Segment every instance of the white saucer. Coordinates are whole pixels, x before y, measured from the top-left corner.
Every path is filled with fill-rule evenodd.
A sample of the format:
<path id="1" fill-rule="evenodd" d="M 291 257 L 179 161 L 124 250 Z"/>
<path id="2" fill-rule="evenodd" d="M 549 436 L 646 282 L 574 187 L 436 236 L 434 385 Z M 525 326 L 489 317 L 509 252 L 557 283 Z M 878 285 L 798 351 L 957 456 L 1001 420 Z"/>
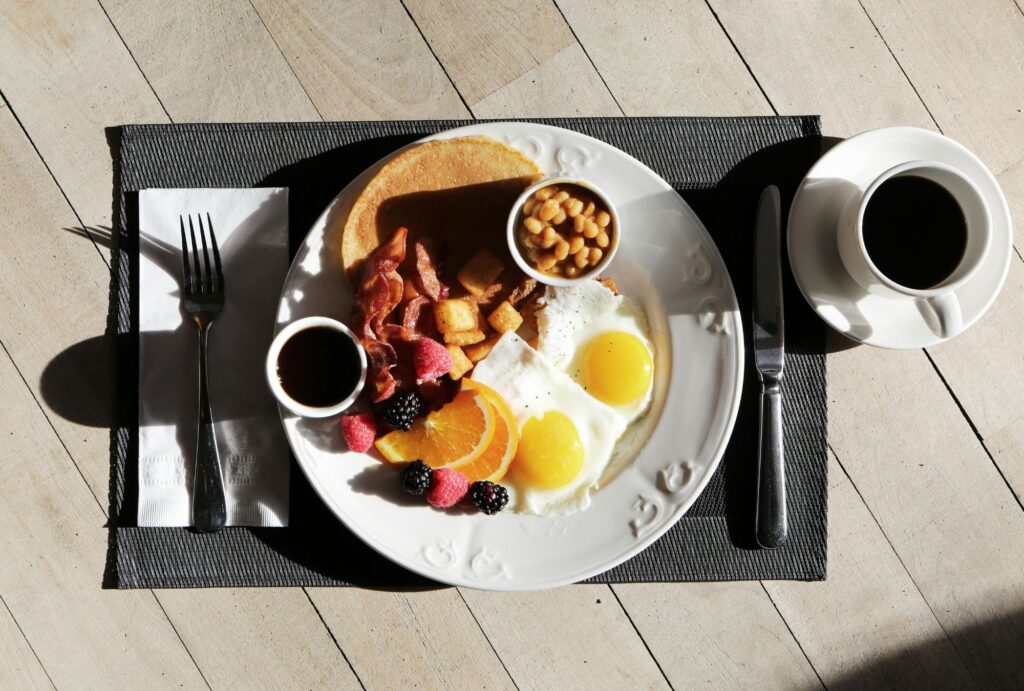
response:
<path id="1" fill-rule="evenodd" d="M 955 141 L 934 132 L 910 127 L 893 127 L 868 132 L 852 137 L 831 149 L 813 166 L 798 188 L 791 207 L 788 224 L 788 250 L 791 267 L 800 290 L 817 314 L 836 330 L 853 339 L 869 345 L 895 349 L 922 348 L 945 340 L 935 334 L 912 300 L 893 300 L 870 295 L 850 277 L 840 259 L 835 238 L 841 212 L 859 190 L 865 189 L 879 174 L 901 162 L 913 160 L 941 161 L 960 170 L 977 185 L 991 209 L 992 243 L 988 256 L 975 276 L 957 291 L 965 329 L 979 319 L 992 304 L 1004 282 L 1012 254 L 1012 222 L 1007 202 L 994 176 L 975 155 Z"/>

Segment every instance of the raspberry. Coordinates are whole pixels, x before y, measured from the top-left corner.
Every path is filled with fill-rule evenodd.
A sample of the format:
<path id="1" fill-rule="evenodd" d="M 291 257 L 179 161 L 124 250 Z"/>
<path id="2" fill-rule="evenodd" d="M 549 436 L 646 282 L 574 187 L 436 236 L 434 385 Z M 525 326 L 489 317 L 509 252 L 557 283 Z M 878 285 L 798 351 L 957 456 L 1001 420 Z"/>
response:
<path id="1" fill-rule="evenodd" d="M 427 500 L 429 504 L 437 508 L 447 508 L 453 506 L 465 496 L 468 490 L 469 483 L 467 477 L 456 471 L 448 468 L 440 468 L 433 471 L 432 484 L 427 494 Z"/>
<path id="2" fill-rule="evenodd" d="M 469 493 L 471 500 L 478 509 L 487 515 L 491 515 L 500 511 L 507 505 L 509 498 L 507 489 L 501 485 L 486 481 L 477 481 L 472 484 Z"/>
<path id="3" fill-rule="evenodd" d="M 366 412 L 341 416 L 340 422 L 341 432 L 346 443 L 351 450 L 357 452 L 366 452 L 372 445 L 376 435 L 376 425 L 372 414 Z"/>
<path id="4" fill-rule="evenodd" d="M 377 407 L 377 414 L 380 419 L 392 428 L 408 431 L 411 427 L 415 418 L 419 415 L 422 405 L 422 400 L 416 391 L 404 391 L 396 393 Z"/>
<path id="5" fill-rule="evenodd" d="M 417 460 L 407 465 L 402 474 L 402 487 L 405 492 L 414 495 L 421 495 L 425 494 L 431 485 L 432 475 L 432 470 L 422 460 Z"/>
<path id="6" fill-rule="evenodd" d="M 413 361 L 416 377 L 420 380 L 430 380 L 435 379 L 448 373 L 452 367 L 451 357 L 445 346 L 429 338 L 421 338 L 414 342 Z"/>

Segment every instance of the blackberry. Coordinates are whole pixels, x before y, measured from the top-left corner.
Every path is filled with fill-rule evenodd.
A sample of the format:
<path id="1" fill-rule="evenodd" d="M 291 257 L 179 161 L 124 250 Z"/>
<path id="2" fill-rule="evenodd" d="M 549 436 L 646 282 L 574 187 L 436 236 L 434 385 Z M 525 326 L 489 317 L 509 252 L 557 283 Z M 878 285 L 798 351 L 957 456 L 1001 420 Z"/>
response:
<path id="1" fill-rule="evenodd" d="M 494 514 L 500 511 L 507 505 L 509 498 L 506 488 L 498 484 L 487 481 L 477 481 L 472 484 L 469 491 L 470 498 L 479 510 L 488 515 Z"/>
<path id="2" fill-rule="evenodd" d="M 377 418 L 393 428 L 408 431 L 419 414 L 422 407 L 422 400 L 417 392 L 413 391 L 397 392 L 377 407 Z"/>
<path id="3" fill-rule="evenodd" d="M 432 479 L 432 469 L 421 460 L 417 460 L 406 465 L 402 473 L 402 489 L 407 493 L 413 495 L 424 495 L 430 487 Z"/>

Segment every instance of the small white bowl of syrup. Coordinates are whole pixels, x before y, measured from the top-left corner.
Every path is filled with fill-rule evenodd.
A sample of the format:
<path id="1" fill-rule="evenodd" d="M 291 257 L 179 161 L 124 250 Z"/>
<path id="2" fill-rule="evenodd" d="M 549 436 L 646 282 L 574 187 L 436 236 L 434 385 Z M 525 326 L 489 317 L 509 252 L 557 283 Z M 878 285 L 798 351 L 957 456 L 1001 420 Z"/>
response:
<path id="1" fill-rule="evenodd" d="M 363 389 L 367 374 L 367 362 L 366 353 L 351 330 L 339 321 L 324 317 L 308 317 L 294 321 L 283 328 L 273 340 L 266 358 L 266 376 L 270 389 L 280 404 L 298 416 L 321 418 L 339 414 L 353 404 Z"/>

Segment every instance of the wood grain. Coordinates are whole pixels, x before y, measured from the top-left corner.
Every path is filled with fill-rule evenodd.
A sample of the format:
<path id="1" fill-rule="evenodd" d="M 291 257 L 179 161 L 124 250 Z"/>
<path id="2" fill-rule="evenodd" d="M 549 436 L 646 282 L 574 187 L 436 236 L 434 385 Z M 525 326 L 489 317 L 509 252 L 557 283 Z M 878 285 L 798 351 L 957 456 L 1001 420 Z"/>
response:
<path id="1" fill-rule="evenodd" d="M 1024 659 L 1014 652 L 1024 636 L 1024 618 L 1018 615 L 1024 596 L 1024 514 L 922 352 L 899 352 L 860 347 L 834 354 L 830 371 L 830 444 L 973 676 L 981 685 L 1012 686 L 1024 682 Z"/>
<path id="2" fill-rule="evenodd" d="M 0 602 L 0 676 L 0 688 L 19 689 L 50 689 L 54 688 L 23 634 L 4 605 Z"/>
<path id="3" fill-rule="evenodd" d="M 619 116 L 621 111 L 578 43 L 575 42 L 538 66 L 472 105 L 474 116 L 481 118 L 495 118 L 525 116 L 536 117 L 554 117 Z"/>
<path id="4" fill-rule="evenodd" d="M 765 582 L 766 589 L 828 688 L 969 688 L 975 684 L 922 595 L 833 455 L 829 454 L 829 500 L 828 579 L 822 583 L 809 584 L 780 581 Z"/>
<path id="5" fill-rule="evenodd" d="M 488 638 L 519 688 L 596 689 L 650 689 L 667 687 L 665 679 L 607 586 L 578 585 L 560 589 L 534 593 L 497 593 L 463 589 L 463 595 Z"/>
<path id="6" fill-rule="evenodd" d="M 159 598 L 170 619 L 212 688 L 263 688 L 267 689 L 304 688 L 359 689 L 360 684 L 301 589 L 252 588 L 227 590 L 209 589 L 160 591 Z"/>
<path id="7" fill-rule="evenodd" d="M 702 2 L 683 3 L 661 0 L 634 4 L 625 12 L 620 5 L 590 0 L 559 0 L 558 5 L 626 115 L 758 115 L 772 112 L 712 14 Z"/>
<path id="8" fill-rule="evenodd" d="M 511 689 L 513 684 L 456 589 L 420 592 L 390 593 L 366 590 L 314 588 L 309 590 L 310 596 L 341 646 L 363 684 L 368 688 L 413 688 L 443 689 L 464 688 Z"/>
<path id="9" fill-rule="evenodd" d="M 813 670 L 760 585 L 755 582 L 740 583 L 638 584 L 614 586 L 614 590 L 674 688 L 708 687 L 738 689 L 763 688 L 821 688 Z"/>
<path id="10" fill-rule="evenodd" d="M 544 0 L 498 0 L 491 2 L 476 2 L 472 0 L 405 0 L 405 4 L 426 39 L 467 103 L 474 104 L 543 63 L 576 41 L 555 5 Z"/>
<path id="11" fill-rule="evenodd" d="M 306 1 L 286 0 L 254 0 L 254 6 L 323 118 L 328 119 L 352 119 L 465 118 L 468 111 L 399 0 L 362 0 L 340 3 L 323 0 Z"/>
<path id="12" fill-rule="evenodd" d="M 12 107 L 83 224 L 109 226 L 112 206 L 111 157 L 103 128 L 124 123 L 165 122 L 168 118 L 98 3 L 93 0 L 55 0 L 51 2 L 7 2 L 0 3 L 0 45 L 4 56 L 0 63 L 0 88 L 7 103 Z"/>
<path id="13" fill-rule="evenodd" d="M 160 0 L 102 0 L 102 5 L 139 66 L 174 121 L 184 122 L 196 120 L 223 121 L 319 120 L 318 114 L 255 11 L 247 0 L 224 0 L 212 3 L 201 0 L 181 0 L 171 3 Z"/>
<path id="14" fill-rule="evenodd" d="M 891 50 L 944 132 L 972 149 L 997 173 L 1024 159 L 1024 57 L 1024 18 L 1018 8 L 1009 2 L 991 1 L 970 3 L 969 7 L 956 0 L 911 0 L 895 3 L 884 0 L 864 0 L 864 6 Z"/>
<path id="15" fill-rule="evenodd" d="M 710 0 L 714 11 L 780 114 L 820 113 L 825 135 L 846 138 L 861 131 L 898 124 L 935 129 L 930 116 L 876 31 L 857 0 L 779 3 L 771 0 Z"/>

